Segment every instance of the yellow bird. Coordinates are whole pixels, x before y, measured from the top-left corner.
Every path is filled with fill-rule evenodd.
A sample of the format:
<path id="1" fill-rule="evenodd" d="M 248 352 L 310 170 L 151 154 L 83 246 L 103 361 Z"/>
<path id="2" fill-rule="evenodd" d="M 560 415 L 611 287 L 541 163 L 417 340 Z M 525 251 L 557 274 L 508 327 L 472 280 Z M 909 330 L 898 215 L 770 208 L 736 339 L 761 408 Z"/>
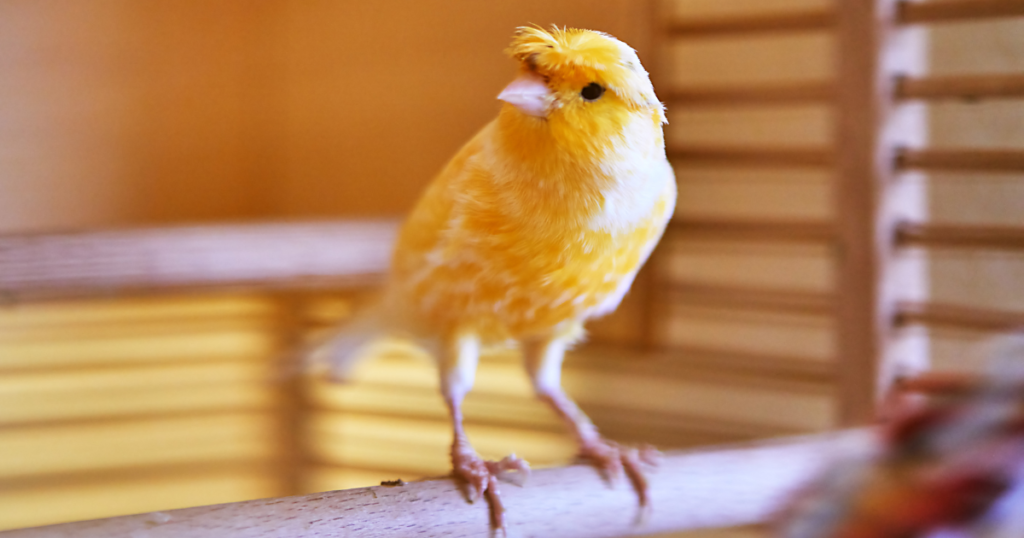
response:
<path id="1" fill-rule="evenodd" d="M 476 454 L 463 430 L 461 404 L 472 386 L 481 347 L 518 344 L 537 395 L 565 420 L 578 439 L 581 456 L 595 463 L 609 479 L 620 476 L 624 466 L 644 502 L 646 493 L 638 454 L 606 440 L 561 388 L 560 373 L 565 349 L 582 337 L 584 321 L 614 311 L 659 239 L 674 208 L 676 193 L 675 176 L 665 154 L 663 134 L 664 110 L 633 48 L 606 34 L 582 29 L 523 27 L 517 30 L 507 53 L 520 64 L 520 75 L 497 96 L 504 103 L 499 114 L 462 148 L 427 189 L 400 231 L 386 288 L 376 313 L 346 330 L 320 353 L 337 369 L 343 369 L 365 340 L 382 333 L 399 334 L 416 340 L 437 356 L 444 399 L 450 411 L 454 435 L 451 456 L 454 474 L 468 484 L 470 501 L 486 494 L 497 526 L 504 526 L 495 477 L 510 468 L 526 469 L 520 461 L 485 462 Z"/>

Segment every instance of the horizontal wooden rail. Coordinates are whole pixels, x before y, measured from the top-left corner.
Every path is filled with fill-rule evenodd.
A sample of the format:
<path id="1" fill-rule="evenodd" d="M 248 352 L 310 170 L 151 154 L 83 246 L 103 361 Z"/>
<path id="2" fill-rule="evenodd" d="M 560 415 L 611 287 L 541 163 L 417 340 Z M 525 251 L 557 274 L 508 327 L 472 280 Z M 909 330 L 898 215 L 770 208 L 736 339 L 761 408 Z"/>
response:
<path id="1" fill-rule="evenodd" d="M 939 327 L 999 332 L 1019 330 L 1024 328 L 1024 312 L 1018 312 L 934 303 L 917 303 L 905 302 L 898 305 L 895 322 L 899 325 L 924 325 L 932 327 Z"/>
<path id="2" fill-rule="evenodd" d="M 759 524 L 774 518 L 790 497 L 832 461 L 835 454 L 857 447 L 868 450 L 875 441 L 870 431 L 854 431 L 786 439 L 768 443 L 712 450 L 668 453 L 656 473 L 650 475 L 651 512 L 644 523 L 637 523 L 637 499 L 625 480 L 610 488 L 594 468 L 582 465 L 535 471 L 522 488 L 506 484 L 501 487 L 510 536 L 606 537 Z M 246 538 L 351 536 L 426 537 L 491 537 L 486 503 L 469 504 L 451 479 L 436 480 L 200 507 L 0 532 L 2 538 L 97 538 L 143 536 L 150 538 Z"/>
<path id="3" fill-rule="evenodd" d="M 972 75 L 921 77 L 902 77 L 897 81 L 896 96 L 900 99 L 917 99 L 930 100 L 953 99 L 972 101 L 995 98 L 1015 98 L 1024 97 L 1024 74 L 1006 74 L 1004 75 Z"/>
<path id="4" fill-rule="evenodd" d="M 825 30 L 835 25 L 835 11 L 825 8 L 812 8 L 803 10 L 774 13 L 686 19 L 675 19 L 665 24 L 665 29 L 671 37 L 707 36 L 712 35 Z"/>
<path id="5" fill-rule="evenodd" d="M 669 285 L 671 300 L 689 304 L 707 305 L 745 310 L 762 311 L 806 315 L 828 315 L 833 313 L 834 300 L 829 294 L 810 292 L 799 290 L 786 290 L 740 286 L 699 285 L 688 283 L 674 283 Z"/>
<path id="6" fill-rule="evenodd" d="M 391 220 L 271 224 L 219 225 L 53 234 L 0 236 L 0 301 L 102 294 L 115 292 L 208 287 L 252 287 L 291 288 L 372 284 L 380 281 L 389 264 L 390 254 L 398 224 Z"/>
<path id="7" fill-rule="evenodd" d="M 835 91 L 834 85 L 826 81 L 808 81 L 785 84 L 757 84 L 738 86 L 676 88 L 668 92 L 666 100 L 681 105 L 752 105 L 827 102 L 833 98 Z"/>
<path id="8" fill-rule="evenodd" d="M 1024 16 L 1024 1 L 1018 0 L 944 0 L 912 1 L 905 0 L 899 3 L 897 19 L 899 23 L 908 24 L 950 22 L 976 19 Z"/>
<path id="9" fill-rule="evenodd" d="M 919 246 L 935 248 L 1014 250 L 1024 250 L 1024 227 L 1000 226 L 982 226 L 938 224 L 901 223 L 896 230 L 897 244 L 904 246 Z"/>
<path id="10" fill-rule="evenodd" d="M 621 371 L 625 368 L 631 373 L 660 376 L 679 371 L 679 378 L 685 377 L 690 370 L 703 370 L 724 372 L 731 376 L 744 374 L 761 379 L 785 378 L 816 383 L 831 383 L 835 381 L 835 362 L 822 358 L 804 358 L 787 355 L 693 346 L 674 346 L 658 347 L 653 349 L 600 343 L 586 345 L 570 354 L 567 364 L 572 364 L 577 356 L 581 357 L 580 364 L 592 367 Z"/>
<path id="11" fill-rule="evenodd" d="M 938 171 L 1004 172 L 1024 172 L 1024 150 L 1012 149 L 996 150 L 974 149 L 911 149 L 903 148 L 896 155 L 896 166 L 901 169 L 912 169 Z"/>
<path id="12" fill-rule="evenodd" d="M 669 240 L 676 240 L 692 238 L 699 239 L 742 241 L 775 241 L 780 242 L 817 243 L 828 242 L 836 239 L 836 228 L 834 224 L 824 221 L 770 220 L 756 220 L 675 218 L 669 224 Z"/>
<path id="13" fill-rule="evenodd" d="M 825 167 L 834 163 L 834 152 L 827 148 L 805 147 L 744 147 L 684 145 L 679 144 L 668 147 L 668 157 L 679 160 L 678 164 L 710 164 L 732 166 L 778 167 Z"/>

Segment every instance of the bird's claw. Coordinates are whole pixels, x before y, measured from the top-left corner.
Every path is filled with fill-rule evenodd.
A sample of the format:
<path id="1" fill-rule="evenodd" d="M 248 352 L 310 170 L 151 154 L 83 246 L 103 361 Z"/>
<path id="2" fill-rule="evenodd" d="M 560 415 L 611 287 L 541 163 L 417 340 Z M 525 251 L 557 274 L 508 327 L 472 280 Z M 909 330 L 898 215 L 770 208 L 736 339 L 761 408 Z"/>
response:
<path id="1" fill-rule="evenodd" d="M 649 488 L 645 472 L 654 468 L 659 464 L 661 453 L 651 445 L 642 445 L 638 447 L 625 447 L 617 443 L 602 439 L 598 439 L 581 445 L 580 457 L 590 462 L 597 467 L 603 478 L 613 486 L 617 484 L 623 475 L 628 478 L 637 494 L 641 511 L 640 517 L 643 518 L 649 505 Z"/>
<path id="2" fill-rule="evenodd" d="M 474 503 L 481 498 L 486 496 L 490 509 L 492 525 L 507 536 L 507 531 L 504 516 L 505 509 L 501 500 L 497 480 L 502 480 L 522 487 L 531 472 L 528 463 L 512 454 L 499 461 L 484 461 L 470 447 L 457 444 L 452 448 L 453 474 L 465 482 L 467 488 L 466 492 L 468 501 Z"/>
<path id="3" fill-rule="evenodd" d="M 518 457 L 513 453 L 497 462 L 491 461 L 485 461 L 485 464 L 492 475 L 499 480 L 510 483 L 520 487 L 524 485 L 531 471 L 529 464 L 524 460 Z"/>

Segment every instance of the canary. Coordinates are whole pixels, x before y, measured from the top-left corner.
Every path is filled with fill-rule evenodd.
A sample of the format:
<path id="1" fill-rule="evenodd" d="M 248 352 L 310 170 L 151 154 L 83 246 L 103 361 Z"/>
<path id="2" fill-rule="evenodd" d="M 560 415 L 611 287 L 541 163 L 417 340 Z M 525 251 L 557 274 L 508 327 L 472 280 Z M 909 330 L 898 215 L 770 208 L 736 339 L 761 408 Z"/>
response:
<path id="1" fill-rule="evenodd" d="M 504 526 L 496 477 L 511 469 L 527 470 L 524 463 L 513 458 L 487 463 L 476 454 L 463 430 L 461 404 L 472 386 L 481 348 L 517 344 L 523 351 L 526 369 L 538 396 L 567 422 L 579 442 L 581 456 L 593 461 L 608 477 L 620 476 L 624 468 L 645 500 L 639 454 L 603 439 L 590 421 L 561 388 L 560 373 L 564 351 L 582 337 L 584 321 L 614 311 L 658 241 L 674 209 L 676 190 L 674 172 L 666 157 L 663 138 L 664 110 L 634 49 L 604 33 L 580 29 L 520 27 L 506 52 L 519 64 L 519 75 L 497 96 L 503 103 L 500 114 L 460 149 L 424 193 L 399 232 L 390 274 L 373 322 L 344 333 L 326 347 L 326 358 L 342 369 L 353 353 L 353 332 L 364 333 L 354 341 L 362 342 L 368 326 L 415 339 L 438 357 L 442 394 L 450 412 L 454 436 L 451 452 L 454 475 L 467 483 L 470 501 L 487 495 L 496 526 Z"/>

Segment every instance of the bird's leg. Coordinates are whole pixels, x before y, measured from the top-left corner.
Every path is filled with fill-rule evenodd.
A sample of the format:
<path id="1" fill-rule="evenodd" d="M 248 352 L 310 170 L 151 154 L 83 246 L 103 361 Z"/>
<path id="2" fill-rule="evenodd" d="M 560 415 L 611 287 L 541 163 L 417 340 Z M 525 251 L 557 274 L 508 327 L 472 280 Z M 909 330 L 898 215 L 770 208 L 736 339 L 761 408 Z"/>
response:
<path id="1" fill-rule="evenodd" d="M 461 337 L 446 347 L 440 361 L 441 386 L 444 399 L 449 409 L 454 435 L 451 454 L 454 475 L 467 483 L 467 499 L 472 503 L 486 495 L 491 511 L 492 524 L 497 528 L 505 530 L 504 511 L 497 485 L 497 479 L 513 471 L 515 478 L 522 479 L 529 471 L 528 464 L 512 455 L 498 462 L 485 461 L 479 457 L 471 445 L 463 427 L 462 401 L 472 387 L 479 356 L 479 341 L 472 337 Z"/>
<path id="2" fill-rule="evenodd" d="M 526 367 L 538 397 L 552 407 L 557 414 L 569 425 L 576 437 L 580 448 L 580 456 L 593 462 L 608 481 L 614 483 L 625 472 L 637 493 L 641 507 L 648 506 L 648 486 L 643 467 L 656 465 L 658 453 L 653 447 L 629 448 L 602 438 L 597 429 L 585 414 L 562 389 L 560 378 L 566 343 L 563 339 L 555 338 L 522 343 Z"/>

